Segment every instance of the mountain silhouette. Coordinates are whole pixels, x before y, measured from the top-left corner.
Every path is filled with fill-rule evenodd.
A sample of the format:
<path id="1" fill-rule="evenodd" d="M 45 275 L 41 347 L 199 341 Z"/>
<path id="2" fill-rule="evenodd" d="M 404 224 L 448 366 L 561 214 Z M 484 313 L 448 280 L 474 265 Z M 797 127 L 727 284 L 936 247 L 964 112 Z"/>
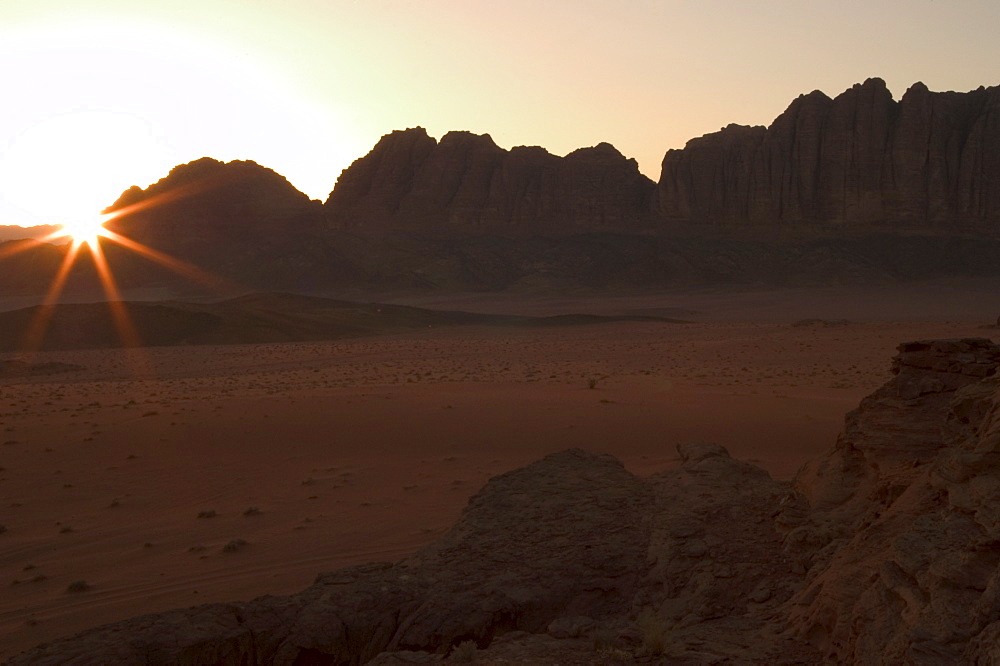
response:
<path id="1" fill-rule="evenodd" d="M 966 93 L 934 93 L 918 82 L 897 103 L 880 79 L 870 79 L 831 99 L 818 91 L 798 97 L 768 128 L 731 125 L 666 153 L 658 184 L 640 174 L 636 163 L 605 142 L 558 157 L 539 147 L 499 148 L 488 135 L 451 131 L 438 142 L 419 127 L 390 133 L 342 173 L 326 202 L 311 200 L 274 171 L 250 161 L 221 162 L 207 157 L 179 166 L 148 188 L 129 187 L 108 210 L 120 213 L 107 227 L 148 247 L 218 277 L 234 293 L 250 290 L 372 294 L 422 290 L 496 290 L 627 289 L 710 284 L 797 285 L 894 281 L 941 277 L 997 275 L 1000 260 L 1000 88 L 982 88 Z M 190 277 L 106 241 L 102 243 L 122 287 L 192 288 Z M 35 248 L 0 270 L 4 293 L 44 290 L 61 250 Z"/>

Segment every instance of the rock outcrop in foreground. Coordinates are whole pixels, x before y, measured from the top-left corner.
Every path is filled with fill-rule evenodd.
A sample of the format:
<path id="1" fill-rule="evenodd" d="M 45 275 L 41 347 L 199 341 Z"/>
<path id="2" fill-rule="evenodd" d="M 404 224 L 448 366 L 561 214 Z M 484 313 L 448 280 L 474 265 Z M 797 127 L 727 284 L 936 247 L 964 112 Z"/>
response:
<path id="1" fill-rule="evenodd" d="M 1000 347 L 982 339 L 906 342 L 894 362 L 895 377 L 848 415 L 845 430 L 832 451 L 805 467 L 793 482 L 777 482 L 756 466 L 733 460 L 721 446 L 699 443 L 679 445 L 682 467 L 640 480 L 612 458 L 571 449 L 491 480 L 470 502 L 458 524 L 437 543 L 395 564 L 372 564 L 320 575 L 315 584 L 296 595 L 198 607 L 135 618 L 31 650 L 14 659 L 12 664 L 101 663 L 244 664 L 428 664 L 459 661 L 473 652 L 478 663 L 620 663 L 636 660 L 677 664 L 732 663 L 807 664 L 823 662 L 916 664 L 997 663 L 1000 658 L 1000 479 Z"/>

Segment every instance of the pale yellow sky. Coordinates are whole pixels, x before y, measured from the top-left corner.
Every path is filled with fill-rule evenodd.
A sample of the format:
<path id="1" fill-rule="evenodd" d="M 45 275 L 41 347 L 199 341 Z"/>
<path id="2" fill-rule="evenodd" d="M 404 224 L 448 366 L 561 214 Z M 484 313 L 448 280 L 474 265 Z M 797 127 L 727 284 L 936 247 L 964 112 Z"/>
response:
<path id="1" fill-rule="evenodd" d="M 934 90 L 963 90 L 1000 83 L 999 3 L 994 0 L 841 1 L 761 0 L 754 2 L 636 0 L 478 1 L 212 0 L 2 0 L 0 14 L 0 223 L 31 224 L 87 213 L 107 205 L 130 184 L 149 185 L 176 164 L 207 156 L 223 160 L 252 159 L 279 172 L 312 197 L 325 199 L 340 172 L 390 130 L 422 125 L 436 138 L 456 128 L 490 134 L 500 146 L 541 145 L 557 155 L 606 140 L 638 161 L 643 172 L 656 180 L 664 151 L 729 123 L 768 124 L 796 95 L 819 89 L 832 96 L 872 75 L 884 78 L 897 98 L 918 79 Z"/>

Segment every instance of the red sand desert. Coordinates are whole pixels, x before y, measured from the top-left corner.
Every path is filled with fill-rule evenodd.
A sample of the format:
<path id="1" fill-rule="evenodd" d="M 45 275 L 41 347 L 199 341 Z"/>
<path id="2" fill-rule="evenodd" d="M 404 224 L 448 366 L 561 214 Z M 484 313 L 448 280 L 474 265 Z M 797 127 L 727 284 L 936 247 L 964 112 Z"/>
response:
<path id="1" fill-rule="evenodd" d="M 611 453 L 642 475 L 675 465 L 675 444 L 693 439 L 723 443 L 736 457 L 759 462 L 776 477 L 789 478 L 804 461 L 832 445 L 846 412 L 887 379 L 894 347 L 903 340 L 988 335 L 976 321 L 886 321 L 866 310 L 855 324 L 798 326 L 762 307 L 756 322 L 744 311 L 718 309 L 690 324 L 622 323 L 536 330 L 469 328 L 325 343 L 44 352 L 33 359 L 78 364 L 82 370 L 44 376 L 0 379 L 0 521 L 7 529 L 0 537 L 0 657 L 93 626 L 148 612 L 203 603 L 298 591 L 322 571 L 368 561 L 397 559 L 434 539 L 453 523 L 467 500 L 490 477 L 570 446 Z M 85 581 L 89 590 L 67 592 L 74 581 Z"/>

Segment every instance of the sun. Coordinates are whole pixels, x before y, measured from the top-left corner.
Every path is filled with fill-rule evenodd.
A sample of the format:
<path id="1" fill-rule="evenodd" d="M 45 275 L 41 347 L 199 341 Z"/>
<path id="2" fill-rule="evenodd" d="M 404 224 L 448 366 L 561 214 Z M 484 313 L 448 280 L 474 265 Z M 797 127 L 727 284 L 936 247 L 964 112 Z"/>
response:
<path id="1" fill-rule="evenodd" d="M 78 218 L 70 221 L 64 221 L 60 223 L 61 230 L 59 235 L 69 237 L 75 245 L 87 245 L 91 247 L 95 246 L 99 237 L 106 236 L 108 232 L 103 225 L 113 216 L 107 215 L 96 215 Z"/>

